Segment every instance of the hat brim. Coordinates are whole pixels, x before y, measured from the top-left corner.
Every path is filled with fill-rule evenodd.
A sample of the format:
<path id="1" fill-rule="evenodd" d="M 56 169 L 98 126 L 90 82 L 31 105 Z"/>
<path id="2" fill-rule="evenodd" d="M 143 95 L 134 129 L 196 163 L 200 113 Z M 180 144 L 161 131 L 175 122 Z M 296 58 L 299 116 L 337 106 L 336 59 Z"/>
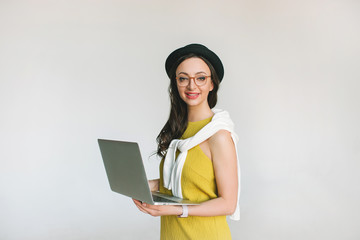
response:
<path id="1" fill-rule="evenodd" d="M 168 76 L 171 77 L 170 75 L 170 71 L 174 66 L 178 59 L 185 55 L 190 54 L 192 53 L 205 58 L 205 59 L 209 61 L 214 68 L 218 77 L 220 82 L 222 81 L 224 74 L 224 68 L 222 63 L 219 57 L 212 51 L 206 47 L 200 44 L 191 44 L 184 47 L 177 49 L 170 54 L 166 60 L 165 64 L 165 68 Z"/>

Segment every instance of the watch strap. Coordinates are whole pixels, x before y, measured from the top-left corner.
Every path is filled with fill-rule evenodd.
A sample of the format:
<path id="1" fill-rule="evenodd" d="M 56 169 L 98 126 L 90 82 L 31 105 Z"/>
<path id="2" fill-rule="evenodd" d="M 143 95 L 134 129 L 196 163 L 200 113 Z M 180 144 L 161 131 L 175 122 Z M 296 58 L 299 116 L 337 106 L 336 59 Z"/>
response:
<path id="1" fill-rule="evenodd" d="M 186 205 L 182 205 L 182 207 L 183 211 L 181 215 L 180 215 L 177 217 L 183 218 L 188 217 L 188 206 Z"/>

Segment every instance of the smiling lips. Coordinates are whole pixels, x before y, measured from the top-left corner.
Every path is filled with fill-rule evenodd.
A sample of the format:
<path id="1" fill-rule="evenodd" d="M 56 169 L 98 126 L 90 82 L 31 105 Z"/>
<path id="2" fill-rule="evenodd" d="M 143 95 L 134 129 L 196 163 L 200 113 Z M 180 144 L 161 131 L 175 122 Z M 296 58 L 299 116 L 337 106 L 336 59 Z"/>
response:
<path id="1" fill-rule="evenodd" d="M 196 99 L 199 95 L 199 93 L 191 92 L 187 92 L 185 93 L 187 98 L 190 99 Z"/>

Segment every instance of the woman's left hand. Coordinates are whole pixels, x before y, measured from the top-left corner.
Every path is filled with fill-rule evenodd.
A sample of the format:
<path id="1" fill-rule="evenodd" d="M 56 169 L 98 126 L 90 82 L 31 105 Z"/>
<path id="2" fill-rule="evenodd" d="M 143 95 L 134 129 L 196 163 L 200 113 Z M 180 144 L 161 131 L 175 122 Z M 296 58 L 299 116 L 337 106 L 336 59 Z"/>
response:
<path id="1" fill-rule="evenodd" d="M 152 216 L 156 216 L 175 215 L 181 215 L 182 213 L 182 207 L 178 205 L 150 205 L 152 204 L 142 203 L 141 201 L 133 199 L 133 200 L 135 204 L 138 208 L 141 211 Z"/>

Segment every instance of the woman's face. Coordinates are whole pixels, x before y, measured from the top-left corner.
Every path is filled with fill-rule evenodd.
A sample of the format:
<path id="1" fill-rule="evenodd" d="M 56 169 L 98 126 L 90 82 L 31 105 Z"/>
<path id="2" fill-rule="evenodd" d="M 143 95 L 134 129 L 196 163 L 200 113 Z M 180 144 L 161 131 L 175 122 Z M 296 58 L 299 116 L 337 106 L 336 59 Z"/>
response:
<path id="1" fill-rule="evenodd" d="M 213 83 L 210 77 L 206 76 L 211 76 L 211 72 L 207 64 L 201 59 L 196 57 L 192 57 L 187 59 L 180 63 L 176 70 L 177 84 L 178 91 L 181 98 L 189 107 L 194 106 L 204 106 L 208 107 L 207 99 L 209 92 L 213 90 Z M 185 86 L 178 78 L 188 80 L 184 82 L 188 82 Z M 206 80 L 202 82 L 203 78 L 204 76 Z M 194 79 L 197 78 L 197 80 Z"/>

